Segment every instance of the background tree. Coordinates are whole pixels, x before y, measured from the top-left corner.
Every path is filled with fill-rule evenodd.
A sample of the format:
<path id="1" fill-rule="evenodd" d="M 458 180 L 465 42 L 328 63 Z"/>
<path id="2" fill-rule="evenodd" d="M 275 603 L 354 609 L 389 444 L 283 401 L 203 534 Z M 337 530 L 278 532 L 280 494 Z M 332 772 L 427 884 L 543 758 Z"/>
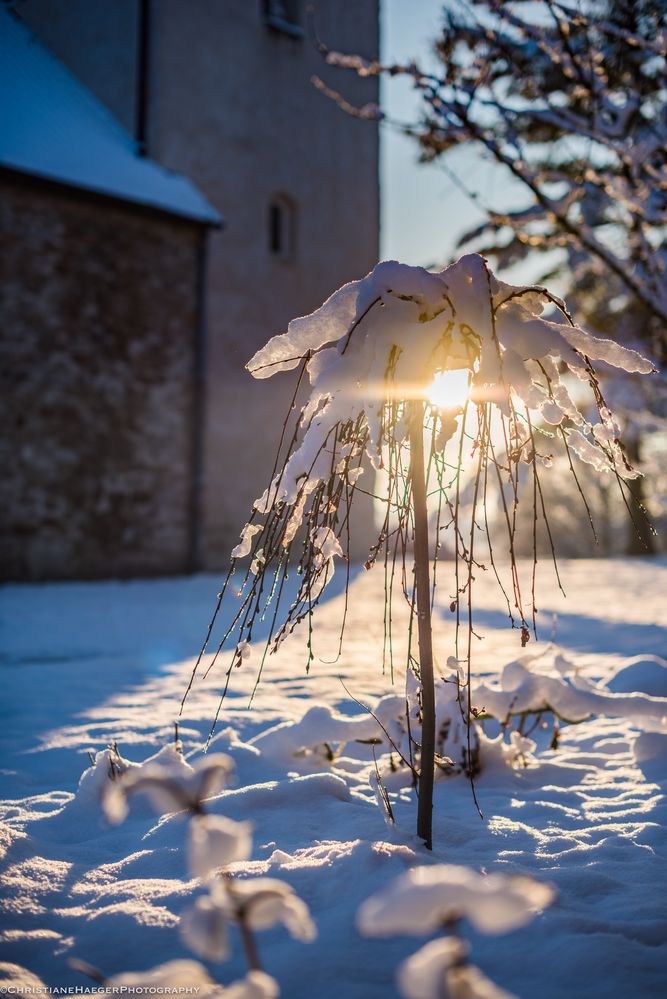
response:
<path id="1" fill-rule="evenodd" d="M 526 194 L 520 206 L 511 210 L 485 205 L 487 219 L 460 240 L 493 257 L 500 271 L 538 253 L 544 255 L 540 282 L 560 279 L 577 319 L 600 334 L 627 343 L 641 343 L 663 367 L 667 356 L 667 297 L 665 235 L 667 216 L 667 3 L 642 0 L 595 0 L 582 4 L 451 0 L 443 6 L 443 30 L 435 45 L 440 68 L 428 73 L 416 65 L 386 65 L 330 52 L 321 46 L 328 61 L 366 74 L 409 74 L 424 101 L 422 118 L 406 130 L 418 140 L 424 162 L 440 160 L 459 147 L 475 146 L 514 179 L 513 189 Z M 647 409 L 661 421 L 667 413 L 664 385 L 654 378 L 649 385 L 614 392 L 617 410 L 630 417 L 641 410 L 643 418 L 625 431 L 631 460 L 639 461 Z M 652 549 L 652 536 L 644 517 L 635 514 L 630 548 L 641 552 Z M 633 484 L 636 512 L 643 501 L 642 479 Z"/>

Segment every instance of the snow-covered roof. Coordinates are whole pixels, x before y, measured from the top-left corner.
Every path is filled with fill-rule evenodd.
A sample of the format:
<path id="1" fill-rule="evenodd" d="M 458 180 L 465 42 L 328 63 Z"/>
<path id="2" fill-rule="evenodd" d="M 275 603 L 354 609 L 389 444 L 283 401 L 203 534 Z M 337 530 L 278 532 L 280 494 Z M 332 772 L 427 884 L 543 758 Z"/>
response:
<path id="1" fill-rule="evenodd" d="M 136 143 L 105 107 L 16 17 L 0 7 L 0 166 L 105 195 L 118 198 L 210 224 L 221 224 L 222 218 L 190 180 L 138 155 Z"/>

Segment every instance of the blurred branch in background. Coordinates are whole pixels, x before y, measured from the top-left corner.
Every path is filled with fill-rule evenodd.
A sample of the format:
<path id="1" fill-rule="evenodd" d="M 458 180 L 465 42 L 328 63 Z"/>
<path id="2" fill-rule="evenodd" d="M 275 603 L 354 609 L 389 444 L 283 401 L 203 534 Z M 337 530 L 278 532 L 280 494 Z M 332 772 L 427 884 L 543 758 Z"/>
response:
<path id="1" fill-rule="evenodd" d="M 521 205 L 511 210 L 501 210 L 490 191 L 479 205 L 487 214 L 482 224 L 464 234 L 460 242 L 490 256 L 501 271 L 542 254 L 541 281 L 559 282 L 578 321 L 604 336 L 645 349 L 663 366 L 667 355 L 667 298 L 665 236 L 667 197 L 667 6 L 639 0 L 598 0 L 575 6 L 546 0 L 536 3 L 452 0 L 443 6 L 442 32 L 434 41 L 438 68 L 427 72 L 415 63 L 385 64 L 331 51 L 318 42 L 326 62 L 364 75 L 409 76 L 422 101 L 421 117 L 403 128 L 420 146 L 422 160 L 447 165 L 450 152 L 472 146 L 501 169 L 525 195 Z M 643 526 L 642 506 L 659 519 L 664 506 L 659 478 L 647 457 L 657 451 L 646 435 L 667 433 L 667 389 L 661 376 L 646 380 L 606 378 L 605 395 L 623 419 L 629 459 L 641 466 L 646 476 L 632 487 L 633 520 L 625 549 L 631 554 L 654 551 L 654 538 Z M 614 550 L 602 540 L 602 553 Z"/>

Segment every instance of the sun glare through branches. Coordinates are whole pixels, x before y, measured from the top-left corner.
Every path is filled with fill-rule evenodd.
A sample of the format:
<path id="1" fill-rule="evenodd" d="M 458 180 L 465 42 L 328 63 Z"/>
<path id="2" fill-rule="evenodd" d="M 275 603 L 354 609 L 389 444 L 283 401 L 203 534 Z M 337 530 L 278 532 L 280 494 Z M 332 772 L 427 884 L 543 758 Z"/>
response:
<path id="1" fill-rule="evenodd" d="M 441 410 L 458 409 L 463 408 L 468 398 L 470 390 L 470 372 L 466 369 L 456 369 L 437 372 L 426 391 L 426 397 L 429 403 Z"/>

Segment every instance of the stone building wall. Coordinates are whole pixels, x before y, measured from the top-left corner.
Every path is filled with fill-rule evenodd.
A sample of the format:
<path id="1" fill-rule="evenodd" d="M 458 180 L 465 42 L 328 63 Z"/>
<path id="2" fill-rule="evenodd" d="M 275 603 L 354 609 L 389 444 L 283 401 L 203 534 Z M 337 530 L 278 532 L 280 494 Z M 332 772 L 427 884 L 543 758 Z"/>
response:
<path id="1" fill-rule="evenodd" d="M 106 201 L 93 200 L 67 190 L 4 178 L 0 179 L 0 285 L 2 292 L 0 335 L 0 510 L 0 571 L 3 579 L 83 578 L 182 572 L 190 568 L 194 350 L 199 227 Z"/>
<path id="2" fill-rule="evenodd" d="M 377 262 L 379 227 L 378 124 L 349 117 L 310 83 L 314 74 L 359 106 L 378 99 L 378 82 L 327 67 L 309 33 L 306 9 L 313 5 L 316 31 L 330 47 L 371 57 L 379 53 L 379 0 L 319 0 L 290 3 L 285 9 L 300 9 L 301 38 L 274 29 L 266 22 L 264 0 L 161 0 L 150 4 L 147 115 L 148 154 L 158 162 L 190 177 L 226 219 L 225 229 L 210 234 L 207 287 L 208 328 L 202 562 L 209 569 L 223 566 L 256 497 L 264 490 L 293 385 L 288 375 L 258 383 L 244 370 L 245 361 L 272 335 L 284 330 L 289 319 L 313 310 L 341 283 L 364 275 Z M 129 128 L 136 114 L 139 0 L 21 0 L 19 14 Z M 276 199 L 293 210 L 292 244 L 286 254 L 271 249 L 270 210 Z M 352 527 L 352 552 L 364 560 L 373 531 L 372 505 L 360 501 Z"/>

